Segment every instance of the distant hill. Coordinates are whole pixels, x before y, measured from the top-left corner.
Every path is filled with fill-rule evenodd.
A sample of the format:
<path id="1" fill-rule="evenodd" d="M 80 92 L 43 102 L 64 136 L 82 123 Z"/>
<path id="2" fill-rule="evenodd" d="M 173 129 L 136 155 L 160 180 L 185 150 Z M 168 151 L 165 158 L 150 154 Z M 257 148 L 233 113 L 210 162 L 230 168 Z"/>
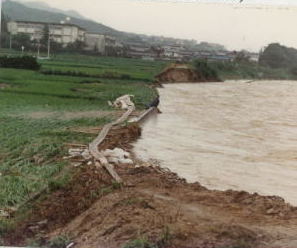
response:
<path id="1" fill-rule="evenodd" d="M 61 21 L 66 19 L 69 15 L 67 14 L 59 13 L 52 11 L 47 11 L 39 8 L 39 9 L 26 6 L 18 2 L 8 0 L 3 3 L 3 12 L 10 20 L 31 21 L 40 22 L 38 21 L 47 22 L 54 22 L 58 23 Z M 123 41 L 132 39 L 132 40 L 138 37 L 136 34 L 132 34 L 118 31 L 105 25 L 98 23 L 94 21 L 80 18 L 72 17 L 70 23 L 78 25 L 83 28 L 90 32 L 100 33 L 114 36 Z M 38 7 L 45 6 L 45 5 L 42 4 Z"/>
<path id="2" fill-rule="evenodd" d="M 177 39 L 168 37 L 150 36 L 147 35 L 123 32 L 117 30 L 100 23 L 87 19 L 75 11 L 64 11 L 59 9 L 53 8 L 46 3 L 42 2 L 25 2 L 21 0 L 10 1 L 12 0 L 6 0 L 3 4 L 3 14 L 11 20 L 26 21 L 59 23 L 68 17 L 72 17 L 70 23 L 75 24 L 85 29 L 89 32 L 99 33 L 113 36 L 123 42 L 132 42 L 141 43 L 149 45 L 162 45 L 180 43 L 193 50 L 209 50 L 213 51 L 218 50 L 226 50 L 223 46 L 216 44 L 208 43 L 204 42 L 199 44 L 192 40 Z"/>
<path id="3" fill-rule="evenodd" d="M 67 16 L 82 19 L 87 19 L 76 11 L 72 10 L 69 10 L 65 11 L 60 9 L 54 8 L 53 8 L 48 4 L 44 2 L 33 2 L 35 1 L 30 2 L 26 2 L 22 0 L 15 0 L 15 2 L 18 2 L 26 6 L 26 7 L 38 9 L 52 12 L 57 13 L 59 13 L 67 15 Z"/>

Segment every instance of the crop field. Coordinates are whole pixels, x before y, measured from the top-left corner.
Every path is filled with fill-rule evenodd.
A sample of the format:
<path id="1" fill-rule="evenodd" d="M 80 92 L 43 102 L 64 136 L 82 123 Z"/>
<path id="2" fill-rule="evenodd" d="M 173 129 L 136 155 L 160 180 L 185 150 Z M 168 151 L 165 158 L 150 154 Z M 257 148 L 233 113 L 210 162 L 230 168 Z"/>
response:
<path id="1" fill-rule="evenodd" d="M 124 94 L 130 94 L 135 95 L 135 101 L 138 109 L 143 109 L 155 96 L 155 91 L 150 88 L 148 84 L 139 80 L 95 78 L 89 77 L 46 75 L 35 71 L 0 68 L 0 193 L 0 210 L 11 207 L 18 206 L 47 185 L 58 185 L 67 181 L 67 173 L 59 173 L 67 168 L 67 161 L 62 160 L 62 157 L 67 155 L 67 148 L 64 144 L 73 143 L 81 143 L 88 144 L 95 136 L 72 131 L 77 127 L 97 127 L 113 119 L 114 110 L 108 106 L 107 101 L 112 100 Z M 58 56 L 54 59 L 49 61 L 42 61 L 42 69 L 47 69 L 81 71 L 99 74 L 105 71 L 128 74 L 132 77 L 153 80 L 153 75 L 162 69 L 163 63 L 124 59 L 77 56 Z M 0 220 L 0 233 L 4 225 Z"/>

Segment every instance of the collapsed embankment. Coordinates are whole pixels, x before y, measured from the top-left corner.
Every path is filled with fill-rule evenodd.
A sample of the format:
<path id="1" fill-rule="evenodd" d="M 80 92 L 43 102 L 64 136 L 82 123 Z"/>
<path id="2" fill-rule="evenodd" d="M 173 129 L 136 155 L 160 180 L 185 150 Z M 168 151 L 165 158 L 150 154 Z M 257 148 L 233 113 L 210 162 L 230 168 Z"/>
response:
<path id="1" fill-rule="evenodd" d="M 155 77 L 157 82 L 160 83 L 190 83 L 215 82 L 219 82 L 221 81 L 215 71 L 210 67 L 209 67 L 207 63 L 199 62 L 196 63 L 196 68 L 192 68 L 190 65 L 186 64 L 171 64 Z"/>
<path id="2" fill-rule="evenodd" d="M 92 166 L 85 164 L 78 168 L 73 168 L 73 176 L 69 183 L 46 196 L 41 197 L 33 203 L 29 217 L 19 223 L 16 229 L 5 237 L 6 244 L 17 245 L 26 245 L 29 239 L 51 247 L 60 247 L 73 242 L 76 247 L 97 247 L 112 248 L 125 247 L 188 248 L 259 247 L 276 248 L 291 247 L 297 247 L 296 239 L 297 231 L 297 208 L 291 206 L 278 197 L 264 197 L 257 194 L 249 194 L 245 192 L 209 190 L 197 183 L 190 184 L 170 171 L 151 164 L 145 164 L 134 159 L 134 165 L 117 165 L 115 169 L 125 184 L 115 183 L 104 168 Z M 141 129 L 136 123 L 113 128 L 100 148 L 111 148 L 120 147 L 130 151 L 133 142 L 141 135 Z M 57 236 L 66 241 L 60 246 L 56 246 Z"/>

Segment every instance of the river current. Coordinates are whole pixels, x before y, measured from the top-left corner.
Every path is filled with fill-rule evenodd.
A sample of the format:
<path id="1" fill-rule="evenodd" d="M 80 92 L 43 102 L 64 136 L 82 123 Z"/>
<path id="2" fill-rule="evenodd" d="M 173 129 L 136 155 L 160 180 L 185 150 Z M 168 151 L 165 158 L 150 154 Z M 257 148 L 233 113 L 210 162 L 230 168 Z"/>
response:
<path id="1" fill-rule="evenodd" d="M 160 162 L 161 166 L 167 167 L 190 182 L 198 182 L 210 189 L 228 190 L 226 189 L 242 190 L 259 193 L 263 195 L 277 195 L 283 197 L 287 201 L 297 206 L 297 82 L 289 81 L 258 81 L 250 83 L 246 81 L 230 81 L 223 83 L 181 84 L 170 84 L 159 90 L 161 101 L 160 109 L 164 113 L 151 117 L 143 126 L 143 136 L 135 145 L 134 151 L 139 158 L 145 161 L 155 159 Z"/>

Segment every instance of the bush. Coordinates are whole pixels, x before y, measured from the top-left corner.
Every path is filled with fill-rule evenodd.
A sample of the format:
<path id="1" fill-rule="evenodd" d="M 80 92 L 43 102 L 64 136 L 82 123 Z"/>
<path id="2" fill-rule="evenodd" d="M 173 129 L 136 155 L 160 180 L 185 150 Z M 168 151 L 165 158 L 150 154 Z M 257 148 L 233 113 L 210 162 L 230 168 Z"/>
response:
<path id="1" fill-rule="evenodd" d="M 218 80 L 219 78 L 217 71 L 212 67 L 205 61 L 199 60 L 195 60 L 194 63 L 194 67 L 197 73 L 201 75 L 204 79 L 209 80 Z"/>
<path id="2" fill-rule="evenodd" d="M 0 67 L 5 68 L 25 69 L 32 70 L 39 70 L 41 66 L 40 65 L 37 61 L 37 59 L 33 57 L 29 56 L 15 57 L 10 57 L 6 56 L 4 57 L 0 57 Z"/>
<path id="3" fill-rule="evenodd" d="M 112 72 L 105 72 L 101 74 L 89 74 L 84 72 L 76 71 L 68 71 L 54 70 L 48 69 L 50 70 L 42 70 L 41 73 L 46 75 L 50 75 L 69 76 L 75 77 L 96 78 L 114 79 L 117 80 L 137 80 L 147 82 L 151 81 L 149 80 L 151 79 L 147 79 L 132 77 L 131 75 L 127 74 L 120 74 Z"/>

